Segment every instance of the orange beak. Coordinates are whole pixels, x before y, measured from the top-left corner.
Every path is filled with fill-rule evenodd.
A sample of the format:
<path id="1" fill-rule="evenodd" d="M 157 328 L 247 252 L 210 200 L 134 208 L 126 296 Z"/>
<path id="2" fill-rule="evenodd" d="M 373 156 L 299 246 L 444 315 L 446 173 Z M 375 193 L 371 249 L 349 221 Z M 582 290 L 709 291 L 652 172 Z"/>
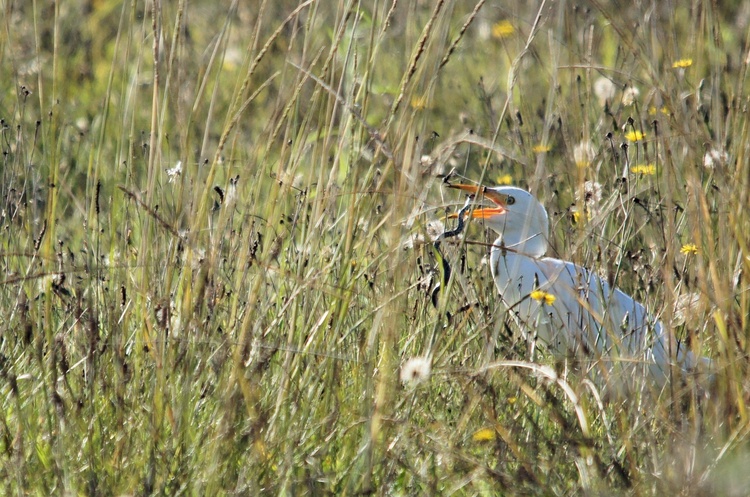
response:
<path id="1" fill-rule="evenodd" d="M 488 199 L 498 207 L 481 207 L 473 210 L 470 215 L 472 218 L 485 219 L 498 215 L 505 214 L 507 211 L 506 206 L 507 196 L 496 192 L 483 186 L 460 184 L 450 184 L 449 187 L 463 190 L 476 196 L 477 195 Z M 456 218 L 457 214 L 450 214 L 448 218 Z"/>

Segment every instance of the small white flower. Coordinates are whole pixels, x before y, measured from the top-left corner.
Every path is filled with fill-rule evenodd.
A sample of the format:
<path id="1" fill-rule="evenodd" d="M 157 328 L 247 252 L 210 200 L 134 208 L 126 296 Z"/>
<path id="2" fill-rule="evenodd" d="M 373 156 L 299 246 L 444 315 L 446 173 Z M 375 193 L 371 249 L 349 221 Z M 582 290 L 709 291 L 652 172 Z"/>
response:
<path id="1" fill-rule="evenodd" d="M 182 162 L 178 161 L 174 167 L 166 170 L 166 174 L 168 175 L 170 183 L 174 183 L 179 176 L 181 175 L 182 171 Z"/>
<path id="2" fill-rule="evenodd" d="M 640 92 L 638 88 L 633 86 L 629 86 L 624 90 L 622 98 L 622 104 L 626 106 L 631 106 L 636 100 L 639 96 Z"/>
<path id="3" fill-rule="evenodd" d="M 716 149 L 711 149 L 705 153 L 703 160 L 703 166 L 707 169 L 713 169 L 728 162 L 729 158 L 728 154 L 724 150 Z"/>
<path id="4" fill-rule="evenodd" d="M 401 381 L 406 385 L 414 386 L 428 380 L 431 373 L 431 363 L 429 358 L 425 357 L 415 357 L 410 359 L 401 367 L 400 376 Z"/>
<path id="5" fill-rule="evenodd" d="M 608 102 L 612 102 L 617 90 L 616 86 L 609 78 L 603 77 L 599 77 L 594 83 L 593 90 L 598 99 L 600 105 L 603 106 Z"/>

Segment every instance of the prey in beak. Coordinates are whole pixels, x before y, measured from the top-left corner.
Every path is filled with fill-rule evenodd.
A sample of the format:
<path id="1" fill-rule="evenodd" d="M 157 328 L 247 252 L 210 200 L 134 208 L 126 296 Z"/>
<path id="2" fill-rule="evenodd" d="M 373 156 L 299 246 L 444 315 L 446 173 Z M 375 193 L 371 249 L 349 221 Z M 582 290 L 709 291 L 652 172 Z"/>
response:
<path id="1" fill-rule="evenodd" d="M 497 215 L 501 215 L 507 212 L 506 208 L 508 196 L 504 194 L 501 194 L 492 189 L 482 186 L 462 184 L 448 184 L 450 188 L 460 189 L 473 195 L 485 198 L 489 200 L 497 206 L 495 207 L 480 207 L 473 210 L 470 215 L 471 218 L 480 219 L 487 219 Z M 448 218 L 454 218 L 459 217 L 455 214 L 450 214 Z"/>

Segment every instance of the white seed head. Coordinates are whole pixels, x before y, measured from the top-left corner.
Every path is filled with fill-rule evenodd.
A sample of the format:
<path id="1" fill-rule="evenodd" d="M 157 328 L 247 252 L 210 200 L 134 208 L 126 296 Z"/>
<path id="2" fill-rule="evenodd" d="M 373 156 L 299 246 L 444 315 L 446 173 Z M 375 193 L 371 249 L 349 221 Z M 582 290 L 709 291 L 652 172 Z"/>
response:
<path id="1" fill-rule="evenodd" d="M 174 183 L 179 176 L 181 175 L 182 171 L 182 162 L 178 161 L 174 167 L 165 171 L 167 175 L 170 183 Z"/>
<path id="2" fill-rule="evenodd" d="M 716 149 L 711 149 L 704 154 L 703 162 L 703 166 L 707 169 L 713 169 L 717 167 L 727 163 L 729 159 L 728 154 L 724 150 Z"/>
<path id="3" fill-rule="evenodd" d="M 598 204 L 602 198 L 602 185 L 598 182 L 589 180 L 585 182 L 582 191 L 580 189 L 576 191 L 576 202 L 582 202 L 587 205 L 592 204 Z M 581 194 L 583 194 L 583 198 L 581 198 Z"/>
<path id="4" fill-rule="evenodd" d="M 428 380 L 431 373 L 431 363 L 429 358 L 425 357 L 416 357 L 408 359 L 402 366 L 400 373 L 400 378 L 403 383 L 408 386 L 414 386 Z"/>
<path id="5" fill-rule="evenodd" d="M 640 92 L 638 88 L 633 86 L 628 86 L 623 93 L 622 100 L 622 104 L 625 106 L 629 106 L 633 105 L 639 96 Z"/>
<path id="6" fill-rule="evenodd" d="M 599 77 L 594 83 L 593 90 L 599 102 L 602 107 L 608 102 L 612 101 L 616 93 L 617 89 L 616 85 L 608 78 L 604 77 Z"/>

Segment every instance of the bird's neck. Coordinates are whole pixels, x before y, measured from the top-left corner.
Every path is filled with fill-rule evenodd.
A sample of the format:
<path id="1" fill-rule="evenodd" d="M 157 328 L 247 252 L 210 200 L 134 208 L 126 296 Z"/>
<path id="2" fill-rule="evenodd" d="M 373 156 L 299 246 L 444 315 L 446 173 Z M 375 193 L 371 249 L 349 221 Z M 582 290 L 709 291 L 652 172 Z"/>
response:
<path id="1" fill-rule="evenodd" d="M 546 253 L 548 245 L 546 234 L 541 233 L 534 233 L 530 234 L 522 233 L 505 233 L 496 240 L 494 246 L 509 249 L 513 252 L 533 258 L 542 258 Z"/>

